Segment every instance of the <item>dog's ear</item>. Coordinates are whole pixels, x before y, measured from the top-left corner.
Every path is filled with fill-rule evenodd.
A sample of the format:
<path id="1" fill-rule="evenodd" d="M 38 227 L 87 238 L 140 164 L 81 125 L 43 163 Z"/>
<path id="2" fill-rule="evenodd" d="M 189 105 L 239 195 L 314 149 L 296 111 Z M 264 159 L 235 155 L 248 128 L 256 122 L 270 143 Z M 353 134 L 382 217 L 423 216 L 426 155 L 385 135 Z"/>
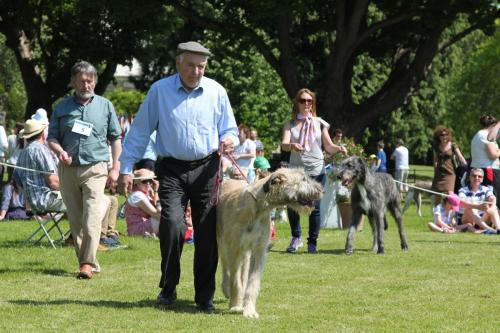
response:
<path id="1" fill-rule="evenodd" d="M 271 184 L 272 185 L 274 185 L 286 182 L 287 179 L 285 175 L 281 174 L 277 173 L 279 174 L 272 174 L 269 178 L 267 182 L 263 185 L 263 189 L 265 193 L 269 192 Z"/>

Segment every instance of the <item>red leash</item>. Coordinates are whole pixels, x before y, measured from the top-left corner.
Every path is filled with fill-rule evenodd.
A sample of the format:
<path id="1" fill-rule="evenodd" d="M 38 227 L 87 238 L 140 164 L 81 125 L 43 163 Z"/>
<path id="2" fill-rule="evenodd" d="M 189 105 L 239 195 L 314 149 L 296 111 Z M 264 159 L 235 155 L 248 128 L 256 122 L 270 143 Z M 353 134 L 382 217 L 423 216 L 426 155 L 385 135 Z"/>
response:
<path id="1" fill-rule="evenodd" d="M 215 182 L 216 182 L 214 189 L 210 194 L 210 205 L 213 206 L 217 206 L 219 202 L 220 188 L 220 184 L 222 181 L 222 156 L 223 154 L 222 149 L 222 145 L 219 149 L 218 153 L 219 157 L 219 163 L 217 171 L 216 178 Z"/>
<path id="2" fill-rule="evenodd" d="M 232 162 L 233 166 L 235 166 L 240 173 L 240 174 L 247 183 L 250 184 L 250 183 L 245 175 L 238 165 L 231 154 L 231 155 L 226 155 L 231 162 Z"/>
<path id="3" fill-rule="evenodd" d="M 210 193 L 210 205 L 215 206 L 217 206 L 219 202 L 220 190 L 220 185 L 222 181 L 222 164 L 223 155 L 224 155 L 222 146 L 221 146 L 218 151 L 219 157 L 219 163 L 216 176 L 216 183 L 214 189 L 215 190 Z M 249 185 L 250 183 L 247 178 L 234 159 L 232 155 L 226 154 L 227 157 L 237 169 L 238 170 L 240 174 Z"/>

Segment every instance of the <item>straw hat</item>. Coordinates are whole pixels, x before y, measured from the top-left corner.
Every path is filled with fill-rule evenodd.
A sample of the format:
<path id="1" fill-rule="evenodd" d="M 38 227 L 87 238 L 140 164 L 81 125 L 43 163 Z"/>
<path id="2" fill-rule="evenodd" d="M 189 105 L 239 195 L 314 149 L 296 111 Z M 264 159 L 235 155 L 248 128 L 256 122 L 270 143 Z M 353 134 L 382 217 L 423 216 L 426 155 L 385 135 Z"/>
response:
<path id="1" fill-rule="evenodd" d="M 32 137 L 44 131 L 48 124 L 44 124 L 36 120 L 32 119 L 28 119 L 25 124 L 25 125 L 24 129 L 19 132 L 19 137 L 25 139 L 31 138 Z"/>
<path id="2" fill-rule="evenodd" d="M 156 177 L 153 171 L 146 169 L 142 168 L 144 169 L 139 169 L 134 171 L 134 178 L 133 180 L 135 184 L 139 183 L 145 180 L 151 180 L 156 178 Z"/>

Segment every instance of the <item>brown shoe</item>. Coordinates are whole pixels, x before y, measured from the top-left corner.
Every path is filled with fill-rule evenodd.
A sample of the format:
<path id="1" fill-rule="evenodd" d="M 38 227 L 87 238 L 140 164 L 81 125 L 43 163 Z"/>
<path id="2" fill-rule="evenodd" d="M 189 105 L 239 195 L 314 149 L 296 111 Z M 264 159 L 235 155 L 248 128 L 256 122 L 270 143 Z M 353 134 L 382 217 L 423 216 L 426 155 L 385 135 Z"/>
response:
<path id="1" fill-rule="evenodd" d="M 76 277 L 79 279 L 91 279 L 93 275 L 92 269 L 94 268 L 89 264 L 83 264 L 81 265 L 80 266 L 80 270 Z"/>
<path id="2" fill-rule="evenodd" d="M 97 251 L 100 252 L 105 252 L 109 250 L 108 246 L 107 246 L 103 244 L 99 244 L 98 247 Z"/>

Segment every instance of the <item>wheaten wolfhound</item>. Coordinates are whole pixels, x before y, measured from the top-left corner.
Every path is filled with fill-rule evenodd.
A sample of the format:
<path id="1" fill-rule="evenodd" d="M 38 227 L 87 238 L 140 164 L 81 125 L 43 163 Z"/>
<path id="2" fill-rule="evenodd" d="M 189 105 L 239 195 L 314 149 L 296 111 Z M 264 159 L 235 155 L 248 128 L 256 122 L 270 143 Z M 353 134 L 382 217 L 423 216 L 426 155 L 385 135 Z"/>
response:
<path id="1" fill-rule="evenodd" d="M 271 209 L 285 205 L 297 210 L 310 212 L 315 202 L 321 198 L 323 191 L 322 186 L 309 177 L 301 170 L 281 168 L 268 176 L 249 185 L 241 181 L 235 180 L 223 181 L 221 188 L 220 202 L 217 208 L 217 238 L 219 254 L 222 267 L 222 291 L 229 300 L 230 311 L 243 312 L 244 317 L 257 318 L 256 303 L 260 286 L 260 281 L 267 253 L 270 231 L 270 213 Z"/>
<path id="2" fill-rule="evenodd" d="M 409 207 L 411 203 L 412 199 L 414 199 L 417 209 L 417 213 L 421 218 L 422 216 L 421 208 L 422 204 L 422 195 L 425 194 L 431 196 L 431 211 L 433 205 L 432 194 L 428 194 L 430 193 L 424 190 L 431 190 L 432 185 L 432 181 L 418 181 L 413 185 L 416 187 L 410 187 L 410 188 L 406 195 L 405 204 L 403 208 L 402 213 L 404 214 Z"/>
<path id="3" fill-rule="evenodd" d="M 384 254 L 384 231 L 387 227 L 387 222 L 385 216 L 385 211 L 388 207 L 397 224 L 401 242 L 401 248 L 405 251 L 409 250 L 403 226 L 402 216 L 400 206 L 400 194 L 391 175 L 384 173 L 372 173 L 369 169 L 364 161 L 359 157 L 354 156 L 342 161 L 338 168 L 338 177 L 344 186 L 348 186 L 353 185 L 351 193 L 352 213 L 352 222 L 348 232 L 346 243 L 345 252 L 348 255 L 353 253 L 353 248 L 354 234 L 363 214 L 367 215 L 373 232 L 373 243 L 372 250 L 380 254 Z"/>

